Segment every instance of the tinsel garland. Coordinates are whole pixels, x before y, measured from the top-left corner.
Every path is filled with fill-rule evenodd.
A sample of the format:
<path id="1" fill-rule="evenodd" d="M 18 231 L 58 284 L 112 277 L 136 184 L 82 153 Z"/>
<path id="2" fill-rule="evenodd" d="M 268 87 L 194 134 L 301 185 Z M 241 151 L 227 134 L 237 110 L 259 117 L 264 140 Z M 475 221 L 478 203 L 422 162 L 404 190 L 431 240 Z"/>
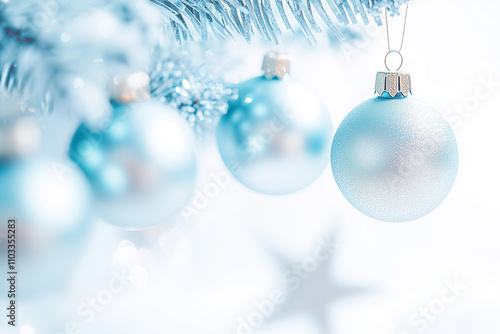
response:
<path id="1" fill-rule="evenodd" d="M 227 112 L 228 101 L 234 98 L 235 92 L 224 79 L 222 74 L 216 70 L 214 65 L 215 57 L 203 49 L 199 50 L 190 49 L 189 52 L 182 48 L 172 46 L 168 48 L 157 48 L 152 57 L 152 66 L 150 73 L 151 96 L 176 109 L 188 122 L 194 128 L 196 133 L 201 136 L 213 129 L 219 117 Z"/>

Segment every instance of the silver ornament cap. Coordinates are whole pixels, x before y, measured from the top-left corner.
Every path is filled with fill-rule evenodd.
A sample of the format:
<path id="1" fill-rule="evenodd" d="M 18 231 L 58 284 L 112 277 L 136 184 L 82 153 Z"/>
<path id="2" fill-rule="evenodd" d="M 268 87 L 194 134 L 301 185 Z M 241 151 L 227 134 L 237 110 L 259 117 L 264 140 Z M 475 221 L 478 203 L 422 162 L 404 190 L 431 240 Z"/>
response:
<path id="1" fill-rule="evenodd" d="M 148 74 L 144 72 L 136 72 L 130 74 L 126 76 L 114 76 L 112 82 L 109 88 L 110 94 L 112 98 L 122 103 L 127 103 L 147 99 L 150 97 L 150 79 Z"/>
<path id="2" fill-rule="evenodd" d="M 380 97 L 388 97 L 387 94 L 391 97 L 395 97 L 400 92 L 405 98 L 411 91 L 411 78 L 410 74 L 406 72 L 392 71 L 387 72 L 377 72 L 376 78 L 375 91 Z"/>
<path id="3" fill-rule="evenodd" d="M 264 56 L 262 68 L 263 69 L 265 78 L 269 80 L 276 78 L 280 79 L 284 78 L 286 74 L 290 73 L 290 58 L 288 54 L 279 52 L 270 52 Z"/>

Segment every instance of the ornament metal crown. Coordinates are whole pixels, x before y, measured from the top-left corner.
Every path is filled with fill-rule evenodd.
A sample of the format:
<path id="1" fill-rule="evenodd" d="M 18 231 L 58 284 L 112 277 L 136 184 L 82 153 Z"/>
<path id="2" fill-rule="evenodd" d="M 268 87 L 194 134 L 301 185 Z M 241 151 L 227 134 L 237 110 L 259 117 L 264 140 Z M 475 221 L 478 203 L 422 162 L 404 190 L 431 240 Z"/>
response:
<path id="1" fill-rule="evenodd" d="M 288 54 L 279 52 L 271 52 L 266 54 L 264 58 L 262 68 L 264 72 L 264 75 L 266 79 L 270 80 L 274 78 L 283 79 L 286 74 L 290 73 L 290 59 Z"/>
<path id="2" fill-rule="evenodd" d="M 150 78 L 148 74 L 144 72 L 136 72 L 130 74 L 126 76 L 115 76 L 109 84 L 108 90 L 109 89 L 111 98 L 122 103 L 128 103 L 150 98 Z"/>
<path id="3" fill-rule="evenodd" d="M 406 97 L 411 91 L 411 78 L 409 73 L 405 72 L 394 72 L 377 72 L 376 78 L 375 91 L 379 96 L 383 97 L 388 94 L 392 97 L 394 97 L 399 93 Z"/>

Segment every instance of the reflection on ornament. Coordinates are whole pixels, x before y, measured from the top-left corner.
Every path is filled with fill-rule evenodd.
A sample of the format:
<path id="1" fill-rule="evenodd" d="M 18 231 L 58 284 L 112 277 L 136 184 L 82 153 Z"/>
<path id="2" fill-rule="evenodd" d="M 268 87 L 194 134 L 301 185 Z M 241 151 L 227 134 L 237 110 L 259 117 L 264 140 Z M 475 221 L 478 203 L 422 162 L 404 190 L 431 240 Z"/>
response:
<path id="1" fill-rule="evenodd" d="M 0 124 L 0 160 L 8 160 L 14 158 L 18 158 L 27 157 L 35 152 L 39 148 L 41 141 L 41 131 L 39 123 L 34 117 L 24 116 L 4 120 L 2 124 Z"/>
<path id="2" fill-rule="evenodd" d="M 406 97 L 411 90 L 409 75 L 401 72 L 379 73 L 376 88 L 380 96 L 364 102 L 351 111 L 339 126 L 334 138 L 331 153 L 331 161 L 334 177 L 341 191 L 348 201 L 361 212 L 375 219 L 390 222 L 405 222 L 420 218 L 435 209 L 445 198 L 451 189 L 456 178 L 458 166 L 458 148 L 452 129 L 439 112 L 428 104 L 413 97 Z"/>
<path id="3" fill-rule="evenodd" d="M 146 228 L 166 220 L 183 206 L 190 197 L 195 185 L 196 163 L 192 131 L 184 120 L 175 111 L 157 102 L 143 101 L 124 105 L 116 104 L 112 119 L 104 124 L 101 129 L 93 130 L 82 124 L 76 132 L 71 143 L 70 156 L 82 169 L 90 181 L 97 200 L 97 211 L 107 223 L 130 229 Z"/>
<path id="4" fill-rule="evenodd" d="M 283 59 L 283 55 L 269 54 L 264 61 L 264 71 L 267 75 L 243 82 L 238 87 L 238 99 L 230 104 L 228 113 L 222 117 L 217 129 L 217 140 L 221 156 L 231 173 L 244 185 L 256 191 L 268 194 L 285 194 L 300 190 L 314 181 L 323 170 L 328 160 L 328 146 L 333 132 L 329 115 L 315 93 L 298 81 L 285 73 L 289 73 L 288 62 Z M 279 57 L 273 61 L 270 57 Z M 277 79 L 280 75 L 284 79 Z"/>

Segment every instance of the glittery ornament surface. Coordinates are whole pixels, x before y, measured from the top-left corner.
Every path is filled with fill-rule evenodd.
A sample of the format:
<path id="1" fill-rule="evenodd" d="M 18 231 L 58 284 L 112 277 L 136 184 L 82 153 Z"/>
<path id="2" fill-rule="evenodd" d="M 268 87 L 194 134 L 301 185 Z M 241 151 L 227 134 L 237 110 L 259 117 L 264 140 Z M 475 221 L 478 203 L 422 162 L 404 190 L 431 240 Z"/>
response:
<path id="1" fill-rule="evenodd" d="M 409 221 L 422 217 L 436 208 L 445 198 L 451 189 L 457 174 L 458 164 L 458 148 L 452 129 L 437 110 L 428 104 L 412 97 L 404 98 L 385 98 L 377 97 L 360 104 L 346 117 L 339 127 L 334 137 L 331 154 L 332 169 L 337 183 L 344 196 L 352 205 L 365 214 L 376 219 L 389 222 L 400 222 Z"/>

